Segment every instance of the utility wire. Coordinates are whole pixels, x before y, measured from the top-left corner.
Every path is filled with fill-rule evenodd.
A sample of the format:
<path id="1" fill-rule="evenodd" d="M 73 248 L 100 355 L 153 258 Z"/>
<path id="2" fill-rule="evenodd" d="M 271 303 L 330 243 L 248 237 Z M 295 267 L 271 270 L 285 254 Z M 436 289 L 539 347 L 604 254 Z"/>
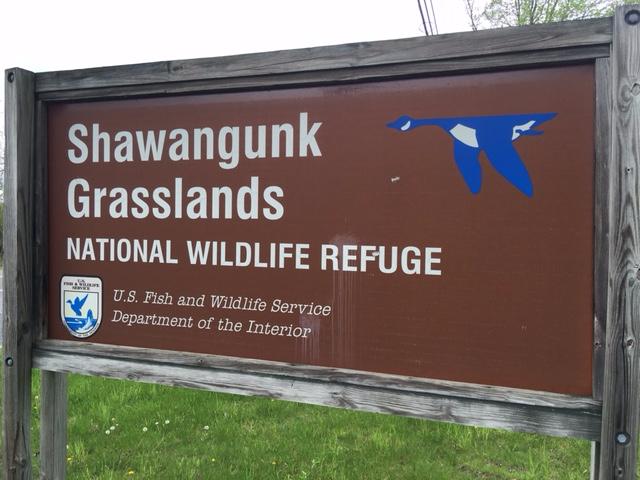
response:
<path id="1" fill-rule="evenodd" d="M 432 0 L 428 0 L 430 1 L 431 9 L 433 17 L 434 27 L 435 25 L 435 31 L 436 35 L 439 34 L 439 31 L 436 20 L 435 11 L 433 6 L 433 2 Z"/>
<path id="2" fill-rule="evenodd" d="M 429 0 L 427 4 L 427 0 L 417 0 L 424 31 L 427 36 L 431 35 L 438 34 L 438 28 L 433 5 L 433 0 Z"/>
<path id="3" fill-rule="evenodd" d="M 427 35 L 428 37 L 429 34 L 426 23 L 422 7 L 421 0 L 417 0 L 418 5 L 422 21 L 424 29 L 425 35 Z"/>
<path id="4" fill-rule="evenodd" d="M 426 2 L 426 0 L 423 0 L 423 2 L 426 14 L 427 20 L 429 27 L 429 35 L 433 35 L 434 33 L 431 17 L 428 6 Z"/>

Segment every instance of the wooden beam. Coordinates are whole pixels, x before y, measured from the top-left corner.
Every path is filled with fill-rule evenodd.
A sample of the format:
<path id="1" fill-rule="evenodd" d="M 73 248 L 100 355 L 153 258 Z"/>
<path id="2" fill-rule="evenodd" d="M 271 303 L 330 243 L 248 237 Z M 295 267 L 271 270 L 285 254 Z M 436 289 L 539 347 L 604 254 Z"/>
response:
<path id="1" fill-rule="evenodd" d="M 47 281 L 48 271 L 48 223 L 47 140 L 47 108 L 45 103 L 40 101 L 36 105 L 35 160 L 33 179 L 35 203 L 33 245 L 34 253 L 33 276 L 33 295 L 34 339 L 42 339 L 47 337 L 48 302 L 48 285 Z M 67 374 L 42 370 L 41 375 L 40 404 L 41 408 L 40 421 L 40 480 L 63 480 L 66 474 L 67 416 Z"/>
<path id="2" fill-rule="evenodd" d="M 603 414 L 599 474 L 600 479 L 632 480 L 636 478 L 636 468 L 640 412 L 640 291 L 640 6 L 629 5 L 618 8 L 615 13 L 610 76 L 612 97 L 611 130 L 609 223 L 610 227 L 608 301 L 606 328 L 605 373 L 603 392 Z"/>
<path id="3" fill-rule="evenodd" d="M 601 401 L 603 393 L 605 356 L 607 300 L 609 291 L 608 286 L 609 251 L 609 181 L 610 154 L 611 144 L 610 138 L 611 128 L 610 62 L 609 58 L 598 58 L 595 63 L 596 105 L 596 115 L 594 128 L 595 136 L 595 182 L 594 237 L 594 336 L 593 343 L 592 378 L 593 398 Z M 592 442 L 591 455 L 591 480 L 596 480 L 599 473 L 600 451 L 600 440 Z"/>
<path id="4" fill-rule="evenodd" d="M 194 80 L 176 80 L 157 83 L 142 83 L 134 85 L 127 85 L 101 86 L 88 86 L 72 90 L 65 89 L 39 92 L 38 98 L 47 101 L 85 100 L 96 99 L 138 97 L 143 96 L 194 93 L 210 93 L 305 86 L 327 85 L 419 77 L 444 74 L 480 72 L 501 69 L 524 67 L 528 68 L 582 63 L 609 56 L 610 48 L 608 44 L 576 47 L 569 47 L 546 50 L 536 50 L 529 52 L 514 52 L 480 56 L 444 59 L 432 59 L 428 57 L 416 62 L 383 64 L 356 68 L 344 68 L 323 70 L 297 71 L 246 76 L 238 76 L 207 78 L 211 76 L 206 69 L 201 72 L 201 80 L 194 75 Z M 114 67 L 121 70 L 126 67 Z M 130 66 L 134 71 L 137 66 Z M 87 80 L 84 85 L 91 85 Z"/>
<path id="5" fill-rule="evenodd" d="M 594 238 L 594 337 L 592 366 L 593 370 L 593 395 L 595 399 L 602 400 L 604 376 L 606 320 L 608 295 L 609 241 L 609 176 L 611 141 L 610 135 L 611 131 L 611 89 L 609 80 L 610 62 L 608 58 L 597 59 L 595 66 L 596 92 L 596 115 L 594 128 L 595 136 L 595 181 Z"/>
<path id="6" fill-rule="evenodd" d="M 5 204 L 3 236 L 4 240 L 4 281 L 5 285 L 4 306 L 3 360 L 4 368 L 3 427 L 4 443 L 4 479 L 31 479 L 30 417 L 31 413 L 31 367 L 32 337 L 34 324 L 32 312 L 33 220 L 33 199 L 32 183 L 34 155 L 34 106 L 35 98 L 33 73 L 18 68 L 5 71 L 5 111 L 6 145 L 4 196 Z"/>
<path id="7" fill-rule="evenodd" d="M 47 334 L 48 306 L 48 205 L 47 156 L 47 108 L 45 102 L 37 101 L 35 109 L 35 158 L 33 178 L 34 185 L 33 190 L 33 198 L 35 203 L 34 214 L 33 249 L 33 316 L 35 320 L 34 340 L 46 338 Z"/>
<path id="8" fill-rule="evenodd" d="M 537 52 L 586 47 L 608 47 L 611 41 L 611 18 L 526 26 L 387 41 L 362 43 L 213 58 L 158 62 L 142 64 L 43 73 L 37 74 L 36 87 L 39 94 L 55 91 L 121 87 L 199 81 L 228 81 L 233 79 L 292 74 L 305 74 L 308 78 L 321 77 L 320 72 L 343 71 L 355 77 L 360 69 L 368 69 L 385 65 L 393 65 L 400 69 L 418 62 L 437 62 L 441 71 L 452 60 L 492 57 L 501 64 L 501 55 L 536 58 Z M 565 62 L 568 55 L 565 51 Z"/>
<path id="9" fill-rule="evenodd" d="M 498 402 L 507 402 L 560 409 L 582 409 L 599 413 L 602 403 L 591 398 L 547 392 L 542 392 L 520 389 L 405 376 L 352 370 L 339 368 L 294 364 L 264 360 L 154 349 L 62 340 L 46 340 L 37 343 L 34 347 L 34 355 L 40 357 L 46 352 L 108 358 L 192 367 L 208 368 L 213 370 L 240 371 L 244 374 L 281 376 L 318 382 L 336 382 L 361 386 L 376 387 L 440 395 L 472 398 Z"/>
<path id="10" fill-rule="evenodd" d="M 140 381 L 245 395 L 262 396 L 313 404 L 406 416 L 472 425 L 561 436 L 570 436 L 594 440 L 599 437 L 601 404 L 591 398 L 499 387 L 435 380 L 428 380 L 396 375 L 377 374 L 334 368 L 294 365 L 277 362 L 127 347 L 50 340 L 38 343 L 34 351 L 34 367 L 42 369 Z"/>

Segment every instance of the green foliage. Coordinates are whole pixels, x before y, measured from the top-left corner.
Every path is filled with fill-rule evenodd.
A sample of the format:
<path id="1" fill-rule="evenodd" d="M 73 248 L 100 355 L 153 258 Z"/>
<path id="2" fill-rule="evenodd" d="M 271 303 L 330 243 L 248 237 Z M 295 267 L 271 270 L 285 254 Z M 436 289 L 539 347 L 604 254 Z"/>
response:
<path id="1" fill-rule="evenodd" d="M 481 14 L 481 18 L 487 21 L 491 27 L 502 27 L 544 23 L 600 17 L 612 15 L 616 6 L 627 3 L 633 3 L 637 0 L 490 0 Z"/>
<path id="2" fill-rule="evenodd" d="M 564 439 L 437 423 L 377 414 L 371 414 L 255 398 L 251 398 L 136 383 L 69 375 L 67 478 L 99 480 L 130 478 L 161 480 L 165 479 L 322 480 L 372 479 L 487 480 L 581 480 L 589 477 L 589 443 L 581 440 Z M 34 397 L 31 436 L 35 479 L 39 477 L 39 373 L 34 371 L 32 387 Z"/>
<path id="3" fill-rule="evenodd" d="M 589 476 L 589 442 L 437 423 L 406 418 L 313 406 L 260 398 L 254 398 L 71 375 L 69 381 L 67 478 L 83 480 L 131 479 L 312 480 L 388 479 L 419 480 L 467 480 L 490 479 L 517 480 L 581 480 Z M 32 435 L 35 453 L 37 449 L 39 406 L 35 402 Z M 34 394 L 38 394 L 38 382 L 34 375 Z"/>

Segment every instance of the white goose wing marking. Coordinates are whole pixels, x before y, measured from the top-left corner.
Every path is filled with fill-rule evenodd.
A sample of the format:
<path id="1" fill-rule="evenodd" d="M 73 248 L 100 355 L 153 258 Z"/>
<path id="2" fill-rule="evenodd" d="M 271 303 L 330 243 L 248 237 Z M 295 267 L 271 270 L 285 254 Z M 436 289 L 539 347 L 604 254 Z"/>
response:
<path id="1" fill-rule="evenodd" d="M 476 134 L 476 130 L 472 128 L 465 126 L 461 124 L 456 124 L 449 132 L 455 139 L 470 147 L 478 148 L 479 146 Z"/>
<path id="2" fill-rule="evenodd" d="M 523 132 L 530 130 L 531 128 L 536 122 L 537 121 L 533 120 L 521 125 L 515 125 L 513 128 L 512 137 L 512 141 L 518 138 L 521 134 Z"/>

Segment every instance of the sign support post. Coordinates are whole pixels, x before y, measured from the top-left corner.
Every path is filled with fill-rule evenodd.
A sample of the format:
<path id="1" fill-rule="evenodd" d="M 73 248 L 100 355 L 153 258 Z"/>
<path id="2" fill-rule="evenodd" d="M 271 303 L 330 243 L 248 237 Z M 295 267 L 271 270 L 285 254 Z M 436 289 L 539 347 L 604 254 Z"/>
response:
<path id="1" fill-rule="evenodd" d="M 5 181 L 4 254 L 4 281 L 6 286 L 4 298 L 4 323 L 3 340 L 4 386 L 3 406 L 4 424 L 4 479 L 31 479 L 30 417 L 31 413 L 31 380 L 33 332 L 35 324 L 32 306 L 33 234 L 34 203 L 33 198 L 35 96 L 34 74 L 26 70 L 10 69 L 5 72 L 6 115 L 5 119 L 6 137 Z"/>
<path id="2" fill-rule="evenodd" d="M 609 267 L 608 296 L 605 370 L 599 476 L 600 480 L 610 479 L 631 480 L 635 478 L 640 417 L 640 351 L 637 344 L 640 332 L 640 214 L 638 210 L 640 179 L 640 12 L 637 6 L 618 7 L 615 15 L 611 59 L 611 135 L 609 224 L 611 228 L 610 234 Z"/>
<path id="3" fill-rule="evenodd" d="M 66 476 L 67 415 L 67 377 L 65 373 L 52 372 L 42 370 L 41 375 L 40 455 L 40 480 L 63 480 Z"/>
<path id="4" fill-rule="evenodd" d="M 610 157 L 611 109 L 610 60 L 608 56 L 604 58 L 598 58 L 595 62 L 596 96 L 595 139 L 595 172 L 594 225 L 595 229 L 594 242 L 594 325 L 592 370 L 593 368 L 593 398 L 602 402 L 604 371 L 608 288 L 609 248 L 609 181 Z M 600 449 L 600 443 L 599 439 L 592 442 L 591 457 L 591 480 L 597 480 L 599 473 Z"/>

